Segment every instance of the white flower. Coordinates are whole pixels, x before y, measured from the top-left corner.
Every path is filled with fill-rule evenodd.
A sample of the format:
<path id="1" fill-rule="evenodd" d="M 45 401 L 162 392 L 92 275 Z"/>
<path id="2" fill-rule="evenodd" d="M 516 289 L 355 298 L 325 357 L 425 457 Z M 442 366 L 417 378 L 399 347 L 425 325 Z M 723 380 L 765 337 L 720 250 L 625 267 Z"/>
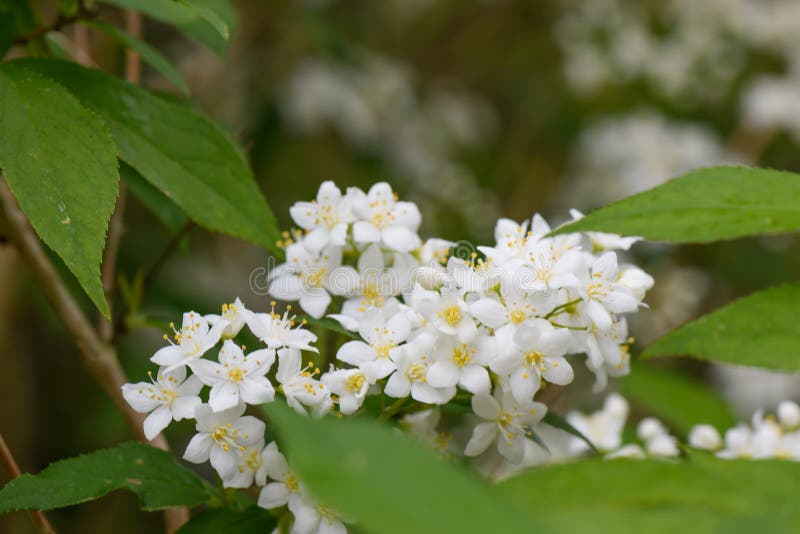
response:
<path id="1" fill-rule="evenodd" d="M 510 391 L 518 402 L 529 402 L 541 386 L 542 379 L 555 384 L 562 385 L 570 384 L 575 376 L 569 363 L 564 357 L 570 342 L 570 332 L 565 329 L 556 329 L 545 319 L 531 319 L 513 331 L 498 332 L 498 357 L 493 360 L 490 366 L 493 371 L 508 378 Z"/>
<path id="2" fill-rule="evenodd" d="M 394 270 L 386 269 L 386 263 L 380 248 L 377 244 L 371 244 L 360 255 L 357 262 L 357 270 L 349 266 L 343 266 L 336 269 L 332 274 L 330 282 L 331 291 L 336 294 L 348 297 L 342 307 L 342 314 L 351 317 L 358 318 L 371 307 L 381 308 L 388 301 L 393 301 L 392 297 L 399 292 L 399 286 L 398 273 Z"/>
<path id="3" fill-rule="evenodd" d="M 642 440 L 646 442 L 652 440 L 661 435 L 669 434 L 667 430 L 661 422 L 652 417 L 647 417 L 642 419 L 637 426 L 637 436 Z"/>
<path id="4" fill-rule="evenodd" d="M 275 349 L 263 349 L 255 351 L 245 356 L 241 348 L 230 340 L 225 340 L 219 354 L 219 363 L 203 359 L 198 360 L 192 365 L 192 369 L 203 382 L 211 387 L 208 403 L 214 412 L 219 412 L 237 406 L 242 402 L 255 405 L 270 402 L 274 399 L 274 389 L 265 375 L 275 361 Z"/>
<path id="5" fill-rule="evenodd" d="M 290 209 L 291 217 L 298 226 L 307 231 L 307 235 L 303 239 L 303 244 L 310 252 L 317 252 L 329 244 L 337 246 L 345 246 L 348 226 L 354 219 L 351 209 L 349 198 L 343 197 L 340 189 L 331 181 L 326 181 L 321 184 L 315 201 L 307 202 L 297 202 Z"/>
<path id="6" fill-rule="evenodd" d="M 689 445 L 696 448 L 712 451 L 718 450 L 722 445 L 722 439 L 717 429 L 710 425 L 706 424 L 700 424 L 693 427 L 690 432 L 688 438 Z"/>
<path id="7" fill-rule="evenodd" d="M 268 292 L 275 298 L 286 301 L 299 301 L 300 307 L 312 317 L 319 318 L 323 316 L 331 301 L 331 296 L 328 290 L 329 280 L 332 271 L 341 265 L 342 257 L 342 248 L 330 245 L 317 252 L 309 252 L 302 243 L 295 243 L 288 246 L 286 250 L 286 256 L 287 262 L 274 269 L 270 275 Z"/>
<path id="8" fill-rule="evenodd" d="M 562 288 L 574 288 L 580 285 L 578 274 L 584 272 L 585 268 L 582 255 L 579 251 L 572 248 L 563 239 L 555 240 L 551 238 L 529 241 L 526 247 L 527 264 L 522 268 L 529 271 L 530 275 L 525 278 L 522 289 L 526 291 L 555 291 Z M 562 251 L 561 246 L 567 247 Z"/>
<path id="9" fill-rule="evenodd" d="M 426 444 L 436 449 L 440 454 L 445 455 L 451 454 L 452 448 L 452 434 L 442 431 L 437 430 L 440 420 L 440 411 L 437 409 L 429 409 L 404 415 L 399 422 L 404 431 Z"/>
<path id="10" fill-rule="evenodd" d="M 486 450 L 496 440 L 498 452 L 513 464 L 518 464 L 522 461 L 525 450 L 525 441 L 531 427 L 543 419 L 547 411 L 547 407 L 542 403 L 531 401 L 521 403 L 517 402 L 509 392 L 502 392 L 502 403 L 489 395 L 475 395 L 472 399 L 472 409 L 480 417 L 486 421 L 477 425 L 474 430 L 465 450 L 466 456 L 476 456 Z"/>
<path id="11" fill-rule="evenodd" d="M 271 442 L 264 450 L 261 457 L 263 467 L 263 471 L 271 482 L 266 482 L 259 495 L 258 506 L 267 509 L 277 508 L 286 505 L 292 497 L 299 498 L 300 485 L 295 473 L 291 470 L 283 454 L 279 451 L 276 442 Z"/>
<path id="12" fill-rule="evenodd" d="M 174 330 L 173 342 L 165 333 L 164 340 L 171 342 L 169 346 L 161 348 L 151 357 L 151 361 L 165 368 L 167 372 L 190 363 L 199 358 L 219 341 L 223 331 L 228 325 L 227 320 L 220 320 L 210 327 L 206 319 L 195 312 L 188 312 L 183 314 L 182 330 L 176 331 L 172 322 L 169 326 Z"/>
<path id="13" fill-rule="evenodd" d="M 239 455 L 247 450 L 247 448 L 263 441 L 265 428 L 265 424 L 257 418 L 250 416 L 242 416 L 245 408 L 244 404 L 222 412 L 215 412 L 205 403 L 196 408 L 195 413 L 197 434 L 192 438 L 187 447 L 183 457 L 187 461 L 195 463 L 202 463 L 210 459 L 211 464 L 223 480 L 230 480 L 236 475 L 239 461 Z"/>
<path id="14" fill-rule="evenodd" d="M 346 534 L 347 530 L 337 515 L 328 508 L 323 506 L 311 504 L 306 498 L 302 497 L 298 499 L 289 499 L 288 506 L 295 518 L 291 533 L 294 534 Z"/>
<path id="15" fill-rule="evenodd" d="M 585 232 L 591 243 L 595 252 L 615 250 L 629 250 L 632 245 L 644 238 L 640 237 L 623 237 L 616 234 L 596 232 Z M 584 216 L 582 212 L 571 208 L 570 213 L 574 221 L 581 220 Z"/>
<path id="16" fill-rule="evenodd" d="M 783 401 L 778 405 L 777 412 L 777 416 L 780 423 L 785 429 L 791 429 L 800 426 L 800 406 L 794 402 L 790 401 Z"/>
<path id="17" fill-rule="evenodd" d="M 586 415 L 576 411 L 569 412 L 566 417 L 568 422 L 600 450 L 605 451 L 615 450 L 622 444 L 622 434 L 629 411 L 628 402 L 618 394 L 614 393 L 607 396 L 602 409 L 590 415 Z M 582 439 L 575 437 L 570 440 L 570 448 L 575 456 L 588 450 L 588 446 Z"/>
<path id="18" fill-rule="evenodd" d="M 321 415 L 327 412 L 332 406 L 331 394 L 324 384 L 314 378 L 314 375 L 319 374 L 319 369 L 314 369 L 312 363 L 303 368 L 300 352 L 295 349 L 282 349 L 278 351 L 279 365 L 276 377 L 282 386 L 282 390 L 288 405 L 301 414 L 306 414 L 304 406 L 309 407 L 315 415 Z"/>
<path id="19" fill-rule="evenodd" d="M 265 484 L 266 472 L 262 456 L 262 450 L 265 446 L 262 440 L 247 448 L 239 454 L 237 470 L 236 474 L 229 480 L 223 481 L 223 486 L 227 488 L 249 488 L 255 480 L 260 487 Z"/>
<path id="20" fill-rule="evenodd" d="M 680 454 L 677 444 L 677 440 L 672 436 L 668 434 L 658 434 L 646 442 L 646 450 L 649 455 L 657 457 L 674 457 Z"/>
<path id="21" fill-rule="evenodd" d="M 608 331 L 612 326 L 612 318 L 610 313 L 622 313 L 635 311 L 639 303 L 630 289 L 618 283 L 618 273 L 617 257 L 614 252 L 606 252 L 595 260 L 591 268 L 591 275 L 589 281 L 584 288 L 584 296 L 587 315 L 601 331 Z"/>
<path id="22" fill-rule="evenodd" d="M 495 295 L 484 296 L 471 303 L 469 307 L 470 313 L 479 321 L 486 326 L 496 330 L 508 325 L 515 327 L 527 320 L 545 311 L 545 307 L 549 301 L 541 295 L 522 291 L 519 285 L 512 276 L 511 280 L 503 280 L 500 285 L 500 293 L 499 298 Z"/>
<path id="23" fill-rule="evenodd" d="M 359 334 L 365 341 L 350 341 L 341 346 L 336 355 L 337 359 L 354 366 L 358 366 L 366 375 L 371 384 L 389 375 L 395 368 L 390 356 L 397 346 L 408 338 L 411 330 L 411 325 L 405 312 L 397 312 L 386 320 L 382 311 L 376 308 L 372 308 L 364 314 L 359 327 Z"/>
<path id="24" fill-rule="evenodd" d="M 370 384 L 365 374 L 359 369 L 341 369 L 337 370 L 332 370 L 322 375 L 320 380 L 328 389 L 333 394 L 338 396 L 339 409 L 342 414 L 348 415 L 353 413 L 360 408 L 365 398 Z"/>
<path id="25" fill-rule="evenodd" d="M 435 387 L 429 384 L 427 379 L 429 367 L 432 361 L 431 354 L 434 340 L 433 336 L 422 334 L 413 340 L 392 351 L 390 355 L 396 369 L 391 375 L 384 389 L 386 395 L 396 398 L 406 397 L 410 394 L 413 399 L 426 404 L 443 404 L 447 402 L 454 396 L 456 391 L 456 387 Z"/>
<path id="26" fill-rule="evenodd" d="M 195 374 L 186 379 L 186 367 L 179 367 L 168 372 L 163 368 L 159 369 L 155 381 L 149 371 L 151 382 L 143 382 L 122 385 L 122 395 L 135 411 L 142 413 L 150 413 L 143 423 L 144 433 L 147 439 L 151 440 L 163 430 L 173 420 L 177 421 L 194 417 L 195 408 L 201 404 L 199 393 L 203 385 Z"/>
<path id="27" fill-rule="evenodd" d="M 718 457 L 727 459 L 740 458 L 752 458 L 754 453 L 753 442 L 753 433 L 747 425 L 741 424 L 726 431 L 724 437 L 724 448 L 716 453 Z"/>
<path id="28" fill-rule="evenodd" d="M 271 349 L 289 348 L 317 352 L 319 351 L 310 344 L 317 341 L 317 336 L 311 332 L 303 328 L 304 324 L 295 325 L 295 316 L 288 316 L 292 307 L 287 305 L 287 309 L 282 316 L 274 312 L 275 302 L 271 302 L 272 311 L 268 313 L 256 313 L 247 311 L 245 315 L 246 322 L 251 332 Z"/>
<path id="29" fill-rule="evenodd" d="M 478 335 L 469 343 L 462 343 L 456 338 L 443 336 L 438 339 L 433 355 L 433 362 L 428 371 L 427 381 L 432 387 L 445 388 L 459 386 L 474 394 L 489 394 L 491 386 L 490 378 L 486 368 L 490 363 L 495 355 L 496 346 L 494 338 L 487 335 Z"/>
<path id="30" fill-rule="evenodd" d="M 417 206 L 410 202 L 398 202 L 389 184 L 382 182 L 373 185 L 367 194 L 357 188 L 348 188 L 348 195 L 351 199 L 354 212 L 358 219 L 353 226 L 353 238 L 358 244 L 379 243 L 388 248 L 402 252 L 407 252 L 421 246 L 421 241 L 416 232 L 422 220 Z"/>
<path id="31" fill-rule="evenodd" d="M 247 310 L 241 300 L 237 297 L 233 303 L 227 303 L 222 305 L 221 310 L 221 315 L 212 314 L 208 314 L 204 317 L 212 327 L 219 321 L 227 321 L 227 324 L 223 330 L 221 335 L 222 339 L 230 339 L 237 336 L 245 324 L 246 320 L 246 314 Z"/>
<path id="32" fill-rule="evenodd" d="M 412 297 L 411 305 L 437 329 L 444 334 L 457 337 L 461 342 L 469 342 L 477 334 L 477 327 L 471 315 L 467 304 L 458 292 L 452 289 L 446 291 L 442 294 L 417 287 Z"/>

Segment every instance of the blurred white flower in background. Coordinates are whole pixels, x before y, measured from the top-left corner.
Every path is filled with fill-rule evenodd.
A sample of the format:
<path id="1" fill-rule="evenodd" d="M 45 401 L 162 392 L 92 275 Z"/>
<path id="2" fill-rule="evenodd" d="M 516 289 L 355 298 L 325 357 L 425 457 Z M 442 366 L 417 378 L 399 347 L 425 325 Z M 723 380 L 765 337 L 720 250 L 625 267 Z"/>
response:
<path id="1" fill-rule="evenodd" d="M 433 205 L 444 203 L 464 216 L 464 222 L 472 226 L 472 231 L 486 232 L 499 213 L 498 200 L 495 195 L 480 188 L 473 173 L 458 160 L 459 152 L 476 147 L 493 133 L 496 120 L 494 113 L 488 102 L 479 95 L 465 91 L 416 86 L 412 70 L 389 58 L 370 53 L 362 53 L 357 60 L 348 63 L 321 59 L 308 59 L 298 65 L 286 83 L 281 97 L 281 111 L 291 130 L 303 135 L 311 135 L 330 127 L 354 147 L 379 154 L 398 178 L 411 180 L 418 200 Z M 473 217 L 474 213 L 483 213 L 483 217 Z"/>

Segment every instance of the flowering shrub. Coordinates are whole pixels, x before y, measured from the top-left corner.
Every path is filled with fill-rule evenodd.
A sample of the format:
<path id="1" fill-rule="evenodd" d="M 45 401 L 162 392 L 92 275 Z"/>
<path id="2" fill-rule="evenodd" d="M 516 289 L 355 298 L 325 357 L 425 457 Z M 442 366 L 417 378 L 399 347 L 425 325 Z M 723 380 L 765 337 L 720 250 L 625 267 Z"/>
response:
<path id="1" fill-rule="evenodd" d="M 288 211 L 296 227 L 282 233 L 243 156 L 230 136 L 188 104 L 138 86 L 142 58 L 182 91 L 186 86 L 166 58 L 138 39 L 142 12 L 176 27 L 216 50 L 224 47 L 232 17 L 226 3 L 203 0 L 106 0 L 125 7 L 127 33 L 93 19 L 101 15 L 93 2 L 63 2 L 52 24 L 38 26 L 27 2 L 0 2 L 0 52 L 11 50 L 17 59 L 0 62 L 0 212 L 3 228 L 80 351 L 87 370 L 113 401 L 137 441 L 53 463 L 36 475 L 21 475 L 1 435 L 0 455 L 15 478 L 0 490 L 0 513 L 29 509 L 42 532 L 54 531 L 42 511 L 78 504 L 122 488 L 138 495 L 142 510 L 164 510 L 167 530 L 188 533 L 230 531 L 405 534 L 409 532 L 674 531 L 681 527 L 711 533 L 753 523 L 777 532 L 794 532 L 799 519 L 793 496 L 800 487 L 800 465 L 800 452 L 800 408 L 790 400 L 738 427 L 726 404 L 704 385 L 645 360 L 677 355 L 772 369 L 798 369 L 800 284 L 788 284 L 759 291 L 671 331 L 635 356 L 627 319 L 641 310 L 654 279 L 626 258 L 637 240 L 700 243 L 800 230 L 800 175 L 741 166 L 700 169 L 585 215 L 573 210 L 567 223 L 553 228 L 538 213 L 528 221 L 497 220 L 494 243 L 481 246 L 418 235 L 422 220 L 417 204 L 399 199 L 387 182 L 365 190 L 322 182 L 315 200 L 294 203 Z M 195 226 L 245 239 L 269 252 L 277 264 L 264 274 L 267 298 L 255 305 L 243 294 L 214 313 L 187 311 L 166 333 L 145 380 L 129 383 L 117 356 L 118 334 L 129 326 L 148 322 L 140 312 L 144 289 L 165 258 L 128 279 L 115 271 L 127 189 L 174 234 L 167 253 Z M 354 141 L 380 147 L 384 157 L 407 163 L 405 152 L 428 153 L 430 164 L 411 174 L 433 190 L 438 169 L 459 170 L 449 163 L 463 114 L 454 103 L 431 142 L 414 139 L 395 152 L 396 128 L 383 126 L 352 135 Z M 48 36 L 72 24 L 91 25 L 130 48 L 125 81 L 90 67 L 77 42 L 71 62 Z M 337 108 L 370 98 L 353 99 L 343 80 L 349 71 L 333 67 L 338 96 L 307 117 L 309 129 L 324 119 L 351 133 Z M 408 81 L 397 88 L 406 104 L 390 123 L 429 131 Z M 482 224 L 492 224 L 474 189 L 450 201 Z M 164 432 L 173 422 L 195 431 L 182 452 L 171 454 Z M 64 282 L 67 269 L 75 278 L 98 317 L 91 322 L 78 295 Z M 582 399 L 609 390 L 600 411 L 581 413 Z M 365 125 L 383 113 L 382 99 L 364 108 Z M 568 35 L 590 20 L 566 21 L 561 33 Z M 660 80 L 639 64 L 634 74 Z M 293 103 L 287 115 L 310 111 Z M 200 475 L 213 469 L 218 485 Z M 451 198 L 452 184 L 437 193 Z"/>

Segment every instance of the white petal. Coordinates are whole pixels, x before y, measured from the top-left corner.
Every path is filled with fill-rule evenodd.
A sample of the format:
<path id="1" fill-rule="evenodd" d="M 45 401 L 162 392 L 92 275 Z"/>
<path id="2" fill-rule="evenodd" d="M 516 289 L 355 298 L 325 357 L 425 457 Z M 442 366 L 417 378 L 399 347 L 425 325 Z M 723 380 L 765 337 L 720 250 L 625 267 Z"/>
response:
<path id="1" fill-rule="evenodd" d="M 300 297 L 299 300 L 300 307 L 313 318 L 318 319 L 322 317 L 331 301 L 331 297 L 325 290 L 319 289 L 314 289 L 312 290 L 306 289 Z"/>
<path id="2" fill-rule="evenodd" d="M 194 418 L 196 408 L 201 404 L 201 400 L 199 396 L 179 396 L 172 402 L 172 411 L 174 419 L 177 421 Z"/>
<path id="3" fill-rule="evenodd" d="M 392 225 L 382 230 L 382 238 L 384 243 L 389 247 L 400 252 L 407 252 L 412 250 L 421 246 L 421 241 L 418 235 L 408 228 L 404 226 L 396 225 Z"/>
<path id="4" fill-rule="evenodd" d="M 313 230 L 304 236 L 302 243 L 310 252 L 318 252 L 328 244 L 330 240 L 330 231 L 324 227 L 318 227 Z"/>
<path id="5" fill-rule="evenodd" d="M 445 404 L 456 394 L 456 387 L 444 388 L 436 388 L 426 383 L 418 382 L 414 382 L 411 386 L 411 397 L 418 401 L 427 404 Z"/>
<path id="6" fill-rule="evenodd" d="M 539 375 L 534 371 L 523 368 L 519 368 L 515 372 L 511 374 L 509 381 L 512 394 L 514 398 L 517 402 L 523 403 L 531 401 L 534 395 L 538 390 L 541 384 Z"/>
<path id="7" fill-rule="evenodd" d="M 246 377 L 239 385 L 239 391 L 242 400 L 249 404 L 256 405 L 274 401 L 274 389 L 265 376 L 260 377 Z"/>
<path id="8" fill-rule="evenodd" d="M 169 345 L 160 349 L 151 357 L 151 361 L 161 366 L 167 367 L 172 366 L 184 360 L 184 356 L 183 351 L 179 345 Z"/>
<path id="9" fill-rule="evenodd" d="M 524 456 L 524 439 L 520 436 L 515 436 L 510 439 L 507 439 L 503 436 L 501 436 L 497 443 L 498 452 L 506 458 L 512 464 L 517 465 L 521 463 Z"/>
<path id="10" fill-rule="evenodd" d="M 491 383 L 489 375 L 485 368 L 477 365 L 468 365 L 461 369 L 459 384 L 468 391 L 474 394 L 489 394 L 491 387 Z"/>
<path id="11" fill-rule="evenodd" d="M 202 463 L 208 460 L 213 443 L 209 433 L 201 433 L 194 436 L 190 441 L 182 458 L 193 463 Z"/>
<path id="12" fill-rule="evenodd" d="M 374 360 L 376 356 L 375 350 L 365 343 L 361 341 L 349 341 L 340 347 L 336 355 L 336 358 L 351 365 L 357 366 L 361 363 Z"/>
<path id="13" fill-rule="evenodd" d="M 467 456 L 476 456 L 485 451 L 488 447 L 497 437 L 498 431 L 497 424 L 493 422 L 485 422 L 477 425 L 474 429 L 471 437 L 466 447 L 464 454 Z"/>
<path id="14" fill-rule="evenodd" d="M 213 386 L 225 380 L 227 373 L 223 374 L 224 370 L 223 366 L 218 363 L 204 359 L 199 359 L 191 363 L 191 367 L 196 377 L 205 384 Z"/>
<path id="15" fill-rule="evenodd" d="M 508 316 L 505 308 L 497 300 L 488 298 L 483 298 L 471 304 L 470 309 L 471 314 L 483 324 L 490 328 L 496 328 L 508 322 Z"/>
<path id="16" fill-rule="evenodd" d="M 239 404 L 240 398 L 238 389 L 232 382 L 224 382 L 214 387 L 210 390 L 209 404 L 214 412 L 220 412 L 234 407 Z"/>
<path id="17" fill-rule="evenodd" d="M 453 387 L 458 383 L 460 374 L 459 369 L 456 365 L 450 362 L 438 361 L 433 363 L 428 370 L 427 379 L 428 383 L 434 387 Z"/>
<path id="18" fill-rule="evenodd" d="M 288 501 L 289 493 L 286 485 L 281 482 L 274 482 L 263 487 L 258 498 L 258 506 L 267 509 L 271 509 L 286 505 Z"/>
<path id="19" fill-rule="evenodd" d="M 231 479 L 237 471 L 237 455 L 232 448 L 227 451 L 215 446 L 210 450 L 210 462 L 212 466 L 217 472 L 221 479 L 226 480 Z"/>
<path id="20" fill-rule="evenodd" d="M 172 420 L 172 412 L 168 406 L 161 406 L 156 409 L 144 420 L 143 427 L 144 433 L 147 439 L 151 440 L 157 436 L 163 429 L 167 427 Z"/>
<path id="21" fill-rule="evenodd" d="M 472 400 L 472 410 L 481 418 L 494 421 L 498 416 L 500 414 L 501 408 L 499 404 L 495 398 L 489 395 L 475 395 Z"/>
<path id="22" fill-rule="evenodd" d="M 146 413 L 150 412 L 156 408 L 161 404 L 158 400 L 152 399 L 148 389 L 152 389 L 155 387 L 150 383 L 144 382 L 133 384 L 125 384 L 122 388 L 122 393 L 123 397 L 134 410 L 140 413 Z"/>
<path id="23" fill-rule="evenodd" d="M 384 393 L 390 397 L 399 398 L 407 397 L 409 395 L 411 388 L 411 382 L 399 370 L 390 377 L 384 389 Z"/>
<path id="24" fill-rule="evenodd" d="M 353 225 L 353 238 L 358 243 L 370 243 L 379 242 L 381 239 L 381 232 L 376 226 L 369 222 L 363 221 L 356 221 Z"/>
<path id="25" fill-rule="evenodd" d="M 545 369 L 542 373 L 543 378 L 549 382 L 559 385 L 565 385 L 571 383 L 574 378 L 574 373 L 568 361 L 563 357 L 559 357 L 555 358 L 545 358 L 543 362 Z"/>

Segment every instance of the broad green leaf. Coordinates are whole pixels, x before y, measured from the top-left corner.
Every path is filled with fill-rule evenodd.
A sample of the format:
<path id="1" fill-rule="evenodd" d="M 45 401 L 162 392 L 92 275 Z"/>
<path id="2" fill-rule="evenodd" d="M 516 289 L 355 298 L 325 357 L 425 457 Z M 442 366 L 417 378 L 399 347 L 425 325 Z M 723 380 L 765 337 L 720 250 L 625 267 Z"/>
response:
<path id="1" fill-rule="evenodd" d="M 192 506 L 206 502 L 211 498 L 207 484 L 190 470 L 181 464 L 169 453 L 142 443 L 127 443 L 114 448 L 103 450 L 53 463 L 36 475 L 24 474 L 5 485 L 0 492 L 0 514 L 23 509 L 47 510 L 77 504 L 98 498 L 114 490 L 125 489 L 138 494 L 143 510 L 153 510 L 183 505 Z"/>
<path id="2" fill-rule="evenodd" d="M 25 66 L 60 82 L 71 91 L 88 107 L 94 110 L 104 118 L 116 143 L 118 156 L 180 207 L 192 220 L 209 229 L 246 239 L 280 255 L 284 252 L 276 246 L 279 236 L 277 222 L 253 178 L 243 154 L 223 130 L 185 104 L 169 101 L 107 74 L 71 63 L 54 60 L 30 59 L 19 61 Z"/>
<path id="3" fill-rule="evenodd" d="M 184 93 L 189 95 L 189 89 L 180 74 L 170 61 L 157 50 L 145 42 L 115 27 L 99 21 L 88 21 L 87 24 L 109 35 L 121 43 L 126 47 L 138 53 L 143 60 L 149 64 Z"/>
<path id="4" fill-rule="evenodd" d="M 0 0 L 0 60 L 6 54 L 11 47 L 15 38 L 20 35 L 32 30 L 35 26 L 35 17 L 27 0 Z"/>
<path id="5" fill-rule="evenodd" d="M 233 33 L 236 23 L 236 13 L 228 0 L 188 0 L 100 0 L 101 2 L 118 6 L 122 8 L 139 11 L 157 20 L 175 26 L 185 34 L 209 48 L 219 55 L 224 55 L 227 50 L 229 35 Z"/>
<path id="6" fill-rule="evenodd" d="M 683 374 L 641 363 L 635 365 L 630 375 L 620 381 L 623 394 L 636 405 L 664 421 L 685 438 L 695 424 L 707 423 L 723 431 L 735 425 L 737 420 L 727 403 L 708 386 Z"/>
<path id="7" fill-rule="evenodd" d="M 224 508 L 211 508 L 195 516 L 191 520 L 178 530 L 178 534 L 217 534 L 221 532 L 229 532 L 237 534 L 267 534 L 273 531 L 277 524 L 277 520 L 267 511 L 255 505 L 245 510 L 241 511 Z"/>
<path id="8" fill-rule="evenodd" d="M 279 441 L 300 478 L 315 497 L 352 520 L 365 532 L 376 534 L 392 534 L 457 532 L 461 534 L 499 532 L 506 534 L 535 532 L 535 520 L 515 506 L 495 497 L 488 487 L 456 466 L 439 459 L 434 452 L 392 428 L 367 420 L 337 420 L 331 417 L 316 420 L 298 415 L 282 404 L 275 402 L 263 407 L 275 425 Z"/>
<path id="9" fill-rule="evenodd" d="M 147 181 L 134 169 L 121 161 L 120 166 L 120 176 L 130 190 L 144 205 L 148 207 L 165 226 L 173 232 L 177 232 L 187 224 L 188 219 L 178 206 L 154 186 Z"/>
<path id="10" fill-rule="evenodd" d="M 499 484 L 494 489 L 502 498 L 520 503 L 546 527 L 541 532 L 557 532 L 674 533 L 678 527 L 693 533 L 718 532 L 753 532 L 741 526 L 758 524 L 766 532 L 794 532 L 800 521 L 800 509 L 796 505 L 796 496 L 800 488 L 800 465 L 789 461 L 721 460 L 705 454 L 695 454 L 687 461 L 643 460 L 610 460 L 594 459 L 533 469 Z"/>
<path id="11" fill-rule="evenodd" d="M 0 63 L 0 164 L 8 184 L 38 235 L 63 261 L 98 308 L 107 316 L 109 312 L 102 287 L 100 269 L 108 222 L 115 205 L 118 189 L 118 175 L 114 144 L 102 119 L 84 107 L 63 86 L 15 62 Z"/>
<path id="12" fill-rule="evenodd" d="M 674 355 L 683 355 L 708 360 L 752 366 L 786 370 L 800 370 L 800 283 L 771 288 L 749 295 L 684 325 L 661 338 L 643 352 L 643 358 Z"/>
<path id="13" fill-rule="evenodd" d="M 557 234 L 590 230 L 642 236 L 648 239 L 675 242 L 705 242 L 735 238 L 748 235 L 781 233 L 800 230 L 800 175 L 767 169 L 722 166 L 696 170 L 647 191 L 627 198 L 591 213 L 584 218 L 559 228 L 552 233 Z"/>

